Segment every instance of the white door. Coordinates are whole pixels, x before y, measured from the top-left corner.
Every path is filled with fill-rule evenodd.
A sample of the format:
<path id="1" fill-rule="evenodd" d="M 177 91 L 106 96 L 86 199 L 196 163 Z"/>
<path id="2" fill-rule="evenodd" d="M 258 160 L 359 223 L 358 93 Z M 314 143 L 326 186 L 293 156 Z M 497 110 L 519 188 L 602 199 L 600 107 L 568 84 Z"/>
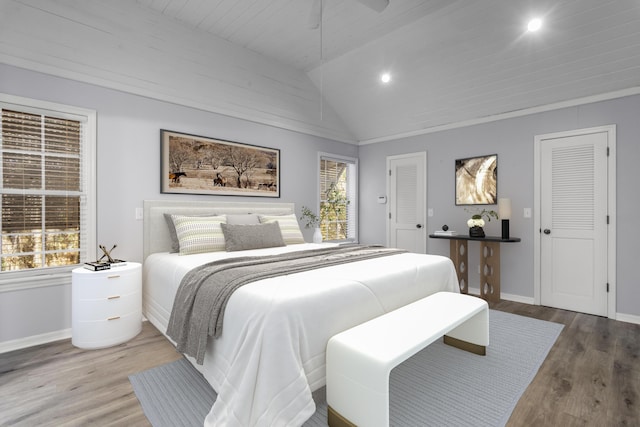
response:
<path id="1" fill-rule="evenodd" d="M 388 207 L 387 214 L 388 218 L 387 241 L 388 246 L 400 248 L 416 253 L 426 253 L 426 240 L 427 236 L 426 215 L 426 152 L 387 157 L 387 164 L 388 174 L 387 181 Z"/>
<path id="2" fill-rule="evenodd" d="M 548 306 L 603 316 L 608 315 L 608 280 L 607 276 L 608 252 L 607 244 L 608 238 L 608 150 L 609 132 L 600 128 L 592 132 L 582 131 L 544 136 L 538 140 L 540 189 L 539 201 L 540 303 Z"/>

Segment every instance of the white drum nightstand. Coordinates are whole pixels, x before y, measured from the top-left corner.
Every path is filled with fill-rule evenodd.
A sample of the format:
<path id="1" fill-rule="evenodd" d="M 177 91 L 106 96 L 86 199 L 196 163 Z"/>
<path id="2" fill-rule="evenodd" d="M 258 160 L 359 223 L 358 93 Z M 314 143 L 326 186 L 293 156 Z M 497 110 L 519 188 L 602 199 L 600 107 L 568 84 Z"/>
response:
<path id="1" fill-rule="evenodd" d="M 142 320 L 141 299 L 142 277 L 140 263 L 128 262 L 127 265 L 101 271 L 91 271 L 82 267 L 72 270 L 72 344 L 77 347 L 88 349 L 104 348 L 124 342 L 134 337 L 141 331 Z"/>

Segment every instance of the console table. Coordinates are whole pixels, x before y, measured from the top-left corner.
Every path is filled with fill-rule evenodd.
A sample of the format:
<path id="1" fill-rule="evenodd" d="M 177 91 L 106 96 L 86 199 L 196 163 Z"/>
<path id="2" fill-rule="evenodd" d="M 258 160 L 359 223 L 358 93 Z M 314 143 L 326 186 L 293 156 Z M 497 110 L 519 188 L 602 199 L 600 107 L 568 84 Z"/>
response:
<path id="1" fill-rule="evenodd" d="M 480 296 L 484 299 L 492 302 L 496 302 L 500 300 L 500 243 L 520 242 L 521 238 L 515 238 L 503 239 L 497 236 L 473 237 L 466 235 L 451 235 L 429 234 L 430 238 L 450 240 L 450 257 L 454 264 L 459 282 L 460 290 L 464 294 L 468 293 L 468 255 L 467 241 L 480 241 Z"/>

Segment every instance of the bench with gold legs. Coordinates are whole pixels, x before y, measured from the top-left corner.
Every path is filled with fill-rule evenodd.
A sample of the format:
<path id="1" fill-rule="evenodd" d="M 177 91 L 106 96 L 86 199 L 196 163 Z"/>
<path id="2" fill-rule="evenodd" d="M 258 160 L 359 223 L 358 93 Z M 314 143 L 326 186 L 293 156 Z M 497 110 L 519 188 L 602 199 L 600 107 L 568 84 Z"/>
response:
<path id="1" fill-rule="evenodd" d="M 389 376 L 392 369 L 444 335 L 444 343 L 485 356 L 489 340 L 489 322 L 487 302 L 477 297 L 449 292 L 439 292 L 373 319 L 336 335 L 329 340 L 327 347 L 327 368 L 326 383 L 329 426 L 361 426 L 372 427 L 389 425 Z"/>

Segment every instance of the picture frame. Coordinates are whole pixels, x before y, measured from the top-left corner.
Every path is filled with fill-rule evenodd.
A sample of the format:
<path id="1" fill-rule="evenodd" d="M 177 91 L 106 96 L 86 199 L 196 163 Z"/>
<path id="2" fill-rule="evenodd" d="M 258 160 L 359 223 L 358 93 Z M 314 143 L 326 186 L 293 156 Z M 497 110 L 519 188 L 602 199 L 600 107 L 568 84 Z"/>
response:
<path id="1" fill-rule="evenodd" d="M 161 193 L 263 197 L 280 198 L 280 149 L 271 148 L 161 129 Z"/>
<path id="2" fill-rule="evenodd" d="M 497 190 L 498 158 L 497 154 L 486 155 L 459 159 L 455 159 L 455 205 L 492 205 L 497 203 Z"/>

